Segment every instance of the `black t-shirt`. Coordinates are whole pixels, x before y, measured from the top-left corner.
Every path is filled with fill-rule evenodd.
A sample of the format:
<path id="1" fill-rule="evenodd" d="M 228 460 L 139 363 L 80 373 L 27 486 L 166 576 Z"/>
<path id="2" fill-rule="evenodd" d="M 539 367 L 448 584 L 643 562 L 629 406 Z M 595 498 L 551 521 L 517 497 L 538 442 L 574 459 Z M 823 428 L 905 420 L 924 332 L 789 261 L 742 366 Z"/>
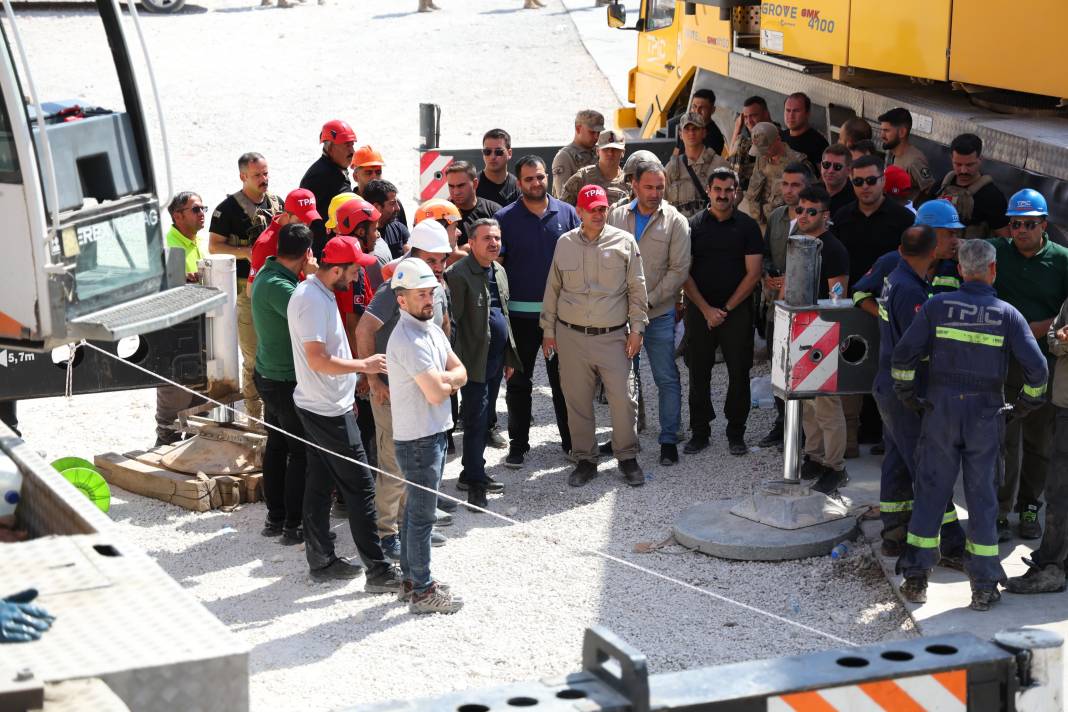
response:
<path id="1" fill-rule="evenodd" d="M 826 299 L 830 297 L 828 281 L 832 278 L 848 273 L 850 266 L 850 255 L 841 241 L 832 232 L 824 232 L 820 237 L 823 243 L 821 254 L 821 265 L 818 295 L 819 299 Z M 840 297 L 845 298 L 845 293 Z"/>
<path id="2" fill-rule="evenodd" d="M 971 226 L 986 223 L 992 232 L 1008 225 L 1010 219 L 1006 216 L 1007 206 L 1007 198 L 993 182 L 978 190 L 973 197 L 973 209 L 971 218 L 966 221 L 966 225 Z"/>
<path id="3" fill-rule="evenodd" d="M 782 130 L 782 139 L 793 149 L 805 155 L 814 168 L 820 165 L 824 151 L 829 145 L 827 139 L 819 132 L 810 126 L 805 132 L 797 136 L 792 136 L 787 128 Z"/>
<path id="4" fill-rule="evenodd" d="M 725 139 L 717 124 L 713 121 L 709 121 L 706 127 L 706 135 L 704 141 L 704 146 L 711 148 L 720 156 L 723 152 L 725 144 Z M 677 125 L 678 121 L 676 119 L 675 128 L 679 134 L 677 138 L 676 146 L 681 153 L 684 149 L 684 145 Z"/>
<path id="5" fill-rule="evenodd" d="M 250 248 L 259 236 L 263 232 L 283 206 L 281 199 L 276 196 L 266 195 L 260 203 L 254 204 L 256 217 L 254 221 L 231 193 L 213 211 L 208 232 L 224 236 L 230 245 Z M 250 271 L 250 260 L 239 257 L 236 261 L 236 275 L 238 279 L 246 279 Z M 275 205 L 279 210 L 272 210 Z M 273 196 L 274 202 L 270 201 Z"/>
<path id="6" fill-rule="evenodd" d="M 763 240 L 757 222 L 742 212 L 735 210 L 731 217 L 721 222 L 708 210 L 703 210 L 689 218 L 692 260 L 690 274 L 703 298 L 712 306 L 722 309 L 746 274 L 745 259 L 746 255 L 761 255 L 763 251 Z"/>
<path id="7" fill-rule="evenodd" d="M 408 228 L 403 223 L 395 219 L 380 230 L 380 238 L 388 245 L 393 258 L 395 259 L 404 255 L 404 247 L 408 242 L 410 235 Z"/>
<path id="8" fill-rule="evenodd" d="M 468 231 L 472 223 L 483 218 L 492 218 L 497 211 L 501 209 L 501 205 L 495 202 L 490 201 L 484 198 L 477 197 L 475 206 L 471 209 L 466 211 L 461 209 L 461 219 L 459 226 L 458 245 L 466 244 L 468 240 Z"/>
<path id="9" fill-rule="evenodd" d="M 853 285 L 868 271 L 879 257 L 888 252 L 898 249 L 902 232 L 914 224 L 915 217 L 912 212 L 895 201 L 884 196 L 883 202 L 871 216 L 866 216 L 860 211 L 859 203 L 854 202 L 834 213 L 832 221 L 834 234 L 841 242 L 849 254 L 849 284 Z"/>
<path id="10" fill-rule="evenodd" d="M 830 204 L 830 215 L 833 216 L 842 208 L 856 201 L 855 191 L 851 184 L 847 182 L 844 188 L 838 193 L 831 197 Z"/>
<path id="11" fill-rule="evenodd" d="M 479 183 L 476 190 L 476 196 L 498 204 L 502 206 L 512 203 L 519 197 L 517 177 L 510 173 L 506 173 L 505 183 L 501 184 L 496 183 L 486 177 L 484 171 L 479 173 L 478 179 Z"/>
<path id="12" fill-rule="evenodd" d="M 352 185 L 346 172 L 339 167 L 324 154 L 309 167 L 300 182 L 299 187 L 310 190 L 315 195 L 317 212 L 324 218 L 310 223 L 313 234 L 313 252 L 316 257 L 320 257 L 327 238 L 324 221 L 328 214 L 329 204 L 332 198 L 340 193 L 352 191 Z"/>

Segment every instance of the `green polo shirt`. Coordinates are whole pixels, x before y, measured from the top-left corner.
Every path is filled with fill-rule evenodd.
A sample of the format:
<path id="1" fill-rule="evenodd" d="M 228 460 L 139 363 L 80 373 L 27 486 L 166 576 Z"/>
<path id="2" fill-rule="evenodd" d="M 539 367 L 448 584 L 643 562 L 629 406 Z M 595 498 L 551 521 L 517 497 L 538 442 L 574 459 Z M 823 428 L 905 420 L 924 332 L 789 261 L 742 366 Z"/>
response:
<path id="1" fill-rule="evenodd" d="M 997 276 L 994 285 L 999 298 L 1016 307 L 1028 322 L 1042 321 L 1056 316 L 1068 295 L 1068 250 L 1044 237 L 1044 246 L 1033 257 L 1025 257 L 1016 249 L 1011 239 L 998 237 L 987 240 L 995 247 L 997 254 Z M 1048 347 L 1045 339 L 1038 339 L 1042 352 L 1048 354 Z"/>
<path id="2" fill-rule="evenodd" d="M 173 224 L 165 236 L 167 247 L 181 247 L 185 252 L 185 273 L 190 274 L 198 272 L 197 262 L 205 257 L 204 256 L 196 238 L 191 239 L 183 235 Z"/>
<path id="3" fill-rule="evenodd" d="M 252 286 L 251 301 L 252 318 L 257 337 L 255 369 L 262 377 L 277 381 L 295 382 L 296 378 L 286 309 L 298 283 L 297 275 L 279 263 L 275 256 L 270 256 L 258 272 Z"/>

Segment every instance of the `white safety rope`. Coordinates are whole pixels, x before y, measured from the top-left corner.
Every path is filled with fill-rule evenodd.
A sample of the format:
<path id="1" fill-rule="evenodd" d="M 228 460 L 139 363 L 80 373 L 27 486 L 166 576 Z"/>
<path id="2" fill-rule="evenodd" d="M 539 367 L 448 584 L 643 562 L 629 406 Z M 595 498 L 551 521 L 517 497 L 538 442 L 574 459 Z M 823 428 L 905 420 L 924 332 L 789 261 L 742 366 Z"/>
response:
<path id="1" fill-rule="evenodd" d="M 790 626 L 798 628 L 841 644 L 854 647 L 858 644 L 849 640 L 700 587 L 599 550 L 568 544 L 556 538 L 536 531 L 536 535 L 548 542 L 585 555 L 590 554 L 631 569 L 677 585 L 705 596 L 730 604 Z M 340 459 L 363 467 L 372 471 L 485 514 L 517 527 L 524 527 L 525 523 L 493 511 L 472 505 L 439 491 L 407 480 L 402 476 L 391 473 L 344 455 L 332 451 L 303 437 L 297 436 L 260 419 L 244 414 L 248 419 L 313 448 Z M 239 413 L 234 407 L 207 397 L 194 390 L 124 359 L 84 340 L 77 345 L 87 347 L 194 395 L 198 396 L 218 406 Z"/>

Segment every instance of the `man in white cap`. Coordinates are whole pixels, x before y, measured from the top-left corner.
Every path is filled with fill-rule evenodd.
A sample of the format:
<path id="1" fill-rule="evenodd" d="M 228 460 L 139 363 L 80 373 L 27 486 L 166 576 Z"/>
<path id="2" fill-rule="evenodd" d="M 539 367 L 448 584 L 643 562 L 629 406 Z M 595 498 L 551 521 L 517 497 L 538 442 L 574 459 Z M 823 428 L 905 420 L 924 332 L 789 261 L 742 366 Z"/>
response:
<path id="1" fill-rule="evenodd" d="M 400 560 L 403 579 L 400 599 L 408 601 L 411 613 L 454 613 L 463 606 L 463 601 L 446 586 L 434 581 L 430 573 L 431 539 L 437 496 L 446 457 L 447 432 L 453 424 L 449 398 L 468 382 L 466 369 L 452 349 L 447 336 L 433 321 L 435 310 L 435 295 L 440 289 L 438 278 L 425 261 L 410 258 L 399 263 L 390 284 L 400 308 L 399 318 L 387 344 L 387 365 L 395 398 L 393 438 L 397 460 L 404 477 L 408 482 Z"/>
<path id="2" fill-rule="evenodd" d="M 433 322 L 447 333 L 451 327 L 447 317 L 445 289 L 441 284 L 447 260 L 452 251 L 446 229 L 435 220 L 423 220 L 412 229 L 409 241 L 410 250 L 407 256 L 392 266 L 395 274 L 408 260 L 420 260 L 428 265 L 440 284 L 434 293 Z M 391 334 L 400 319 L 401 308 L 394 290 L 384 285 L 376 291 L 357 327 L 355 334 L 357 354 L 364 358 L 377 354 L 384 354 Z M 367 374 L 371 395 L 371 405 L 375 423 L 379 468 L 395 474 L 399 470 L 393 443 L 394 433 L 390 385 L 385 374 Z M 375 498 L 379 534 L 385 554 L 395 560 L 400 557 L 399 518 L 404 508 L 405 487 L 395 479 L 377 475 Z"/>
<path id="3" fill-rule="evenodd" d="M 607 129 L 600 132 L 596 145 L 598 159 L 596 163 L 579 169 L 564 185 L 560 199 L 576 206 L 580 190 L 587 185 L 598 185 L 605 190 L 610 205 L 630 194 L 622 166 L 622 161 L 625 151 L 625 137 L 623 133 L 616 130 Z"/>

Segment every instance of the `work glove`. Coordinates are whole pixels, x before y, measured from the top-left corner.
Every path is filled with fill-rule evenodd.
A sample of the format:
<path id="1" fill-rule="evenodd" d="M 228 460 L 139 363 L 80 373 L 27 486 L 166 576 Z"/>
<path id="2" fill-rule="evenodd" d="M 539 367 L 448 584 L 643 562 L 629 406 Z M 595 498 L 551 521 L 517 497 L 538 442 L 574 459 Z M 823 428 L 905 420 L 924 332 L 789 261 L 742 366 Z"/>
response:
<path id="1" fill-rule="evenodd" d="M 26 642 L 40 639 L 41 635 L 50 628 L 55 618 L 42 608 L 30 604 L 38 595 L 37 589 L 27 589 L 0 600 L 0 642 Z"/>

